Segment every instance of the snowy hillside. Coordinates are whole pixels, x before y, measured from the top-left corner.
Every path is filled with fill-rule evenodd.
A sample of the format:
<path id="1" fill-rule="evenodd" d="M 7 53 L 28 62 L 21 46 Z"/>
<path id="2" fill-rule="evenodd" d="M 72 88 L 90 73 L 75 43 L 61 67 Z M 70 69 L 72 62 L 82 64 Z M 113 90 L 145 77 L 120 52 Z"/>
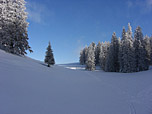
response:
<path id="1" fill-rule="evenodd" d="M 51 68 L 46 67 L 43 63 L 38 61 L 27 58 L 17 56 L 6 53 L 0 50 L 0 114 L 152 114 L 152 68 L 148 71 L 144 72 L 126 74 L 118 73 L 108 73 L 101 71 L 90 72 L 88 71 L 84 71 L 84 68 L 77 64 L 59 65 L 54 66 Z"/>

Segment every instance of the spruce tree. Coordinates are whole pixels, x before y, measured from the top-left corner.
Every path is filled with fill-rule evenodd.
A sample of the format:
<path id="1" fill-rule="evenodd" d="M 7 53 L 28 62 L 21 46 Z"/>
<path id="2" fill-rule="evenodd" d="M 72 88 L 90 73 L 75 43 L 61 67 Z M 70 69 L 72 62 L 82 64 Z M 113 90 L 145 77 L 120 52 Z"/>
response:
<path id="1" fill-rule="evenodd" d="M 134 41 L 135 55 L 136 60 L 135 64 L 136 66 L 136 70 L 137 72 L 140 71 L 148 70 L 149 66 L 147 63 L 146 52 L 146 51 L 143 44 L 143 36 L 141 28 L 138 26 L 135 31 L 134 37 Z"/>
<path id="2" fill-rule="evenodd" d="M 116 36 L 116 35 L 115 31 L 112 36 L 111 42 L 109 50 L 107 57 L 105 69 L 106 72 L 119 72 L 119 63 L 118 58 L 119 48 L 119 44 L 118 40 Z"/>
<path id="3" fill-rule="evenodd" d="M 82 51 L 81 49 L 80 56 L 80 60 L 79 60 L 81 65 L 84 65 L 86 61 L 85 53 L 86 49 L 85 47 Z"/>
<path id="4" fill-rule="evenodd" d="M 133 44 L 132 33 L 132 29 L 130 25 L 130 22 L 128 25 L 128 30 L 129 31 L 125 32 L 125 28 L 123 28 L 122 37 L 121 44 L 119 50 L 120 50 L 119 55 L 120 71 L 121 72 L 125 73 L 134 72 L 136 71 L 135 66 L 135 62 L 134 49 Z"/>
<path id="5" fill-rule="evenodd" d="M 101 50 L 101 43 L 99 41 L 98 43 L 95 50 L 95 64 L 98 65 L 99 63 L 99 58 Z"/>
<path id="6" fill-rule="evenodd" d="M 50 41 L 49 44 L 47 48 L 46 54 L 44 62 L 48 65 L 49 68 L 51 66 L 49 65 L 54 65 L 55 63 L 54 55 L 53 54 L 53 50 L 52 52 Z"/>
<path id="7" fill-rule="evenodd" d="M 146 35 L 144 38 L 142 43 L 143 47 L 143 51 L 145 56 L 144 57 L 144 69 L 142 70 L 148 70 L 149 69 L 150 61 L 150 40 L 148 36 Z"/>
<path id="8" fill-rule="evenodd" d="M 109 42 L 105 42 L 103 43 L 102 41 L 101 51 L 100 52 L 99 61 L 101 69 L 105 71 L 105 67 L 108 53 L 110 45 L 110 43 Z"/>
<path id="9" fill-rule="evenodd" d="M 150 38 L 150 63 L 152 66 L 152 35 Z"/>
<path id="10" fill-rule="evenodd" d="M 127 34 L 126 38 L 127 36 L 126 41 L 127 39 L 127 45 L 128 51 L 127 49 L 128 55 L 128 60 L 127 65 L 128 63 L 128 68 L 127 72 L 135 72 L 136 71 L 135 60 L 135 56 L 134 52 L 135 54 L 134 43 L 132 33 L 132 28 L 129 22 L 128 24 L 128 30 L 126 36 Z"/>
<path id="11" fill-rule="evenodd" d="M 150 56 L 151 50 L 150 39 L 147 35 L 144 37 L 143 44 L 143 45 L 146 51 L 146 58 L 149 64 L 150 61 Z"/>
<path id="12" fill-rule="evenodd" d="M 25 5 L 25 1 L 23 0 L 2 0 L 0 6 L 1 11 L 0 16 L 0 44 L 3 48 L 4 49 L 9 52 L 12 53 L 20 55 L 22 55 L 26 54 L 26 50 L 29 50 L 31 53 L 32 51 L 28 43 L 28 37 L 27 30 L 28 24 L 26 20 L 27 20 L 27 13 L 25 12 L 26 8 Z"/>
<path id="13" fill-rule="evenodd" d="M 84 61 L 83 50 L 80 51 L 80 56 L 79 61 L 82 66 L 84 63 Z"/>
<path id="14" fill-rule="evenodd" d="M 92 48 L 94 48 L 92 44 L 88 47 L 88 52 L 86 64 L 86 70 L 92 71 L 95 70 L 95 58 L 94 49 Z"/>
<path id="15" fill-rule="evenodd" d="M 105 70 L 105 54 L 104 49 L 105 47 L 105 43 L 102 42 L 101 45 L 99 56 L 99 63 L 102 70 Z"/>
<path id="16" fill-rule="evenodd" d="M 95 52 L 96 46 L 96 45 L 93 41 L 91 44 L 93 48 L 94 53 Z"/>
<path id="17" fill-rule="evenodd" d="M 123 59 L 124 54 L 123 56 L 123 42 L 126 38 L 126 32 L 125 27 L 123 27 L 122 36 L 122 38 L 120 42 L 119 49 L 118 57 L 120 68 L 119 70 L 121 73 L 124 68 Z"/>
<path id="18" fill-rule="evenodd" d="M 86 64 L 88 53 L 88 47 L 86 45 L 83 52 L 84 56 L 84 64 Z"/>

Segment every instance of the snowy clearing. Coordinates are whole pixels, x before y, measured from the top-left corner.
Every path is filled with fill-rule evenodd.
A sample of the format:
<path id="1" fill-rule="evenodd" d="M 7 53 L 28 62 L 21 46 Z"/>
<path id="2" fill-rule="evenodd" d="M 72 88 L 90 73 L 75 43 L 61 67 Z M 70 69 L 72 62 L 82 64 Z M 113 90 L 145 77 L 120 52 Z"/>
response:
<path id="1" fill-rule="evenodd" d="M 152 69 L 144 72 L 124 74 L 120 73 L 109 73 L 101 71 L 90 72 L 84 70 L 84 66 L 81 66 L 77 64 L 57 65 L 50 68 L 46 67 L 42 62 L 38 61 L 28 58 L 21 57 L 6 53 L 0 50 L 0 114 L 152 114 Z"/>

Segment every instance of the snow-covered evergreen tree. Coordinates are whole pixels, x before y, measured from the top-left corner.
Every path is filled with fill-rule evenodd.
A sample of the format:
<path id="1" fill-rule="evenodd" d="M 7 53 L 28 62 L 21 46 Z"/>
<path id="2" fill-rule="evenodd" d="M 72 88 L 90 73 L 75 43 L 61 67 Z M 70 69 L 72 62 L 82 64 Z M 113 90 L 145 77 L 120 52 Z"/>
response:
<path id="1" fill-rule="evenodd" d="M 88 52 L 86 64 L 86 70 L 92 71 L 95 70 L 95 56 L 94 49 L 92 48 L 94 48 L 92 44 L 88 47 Z"/>
<path id="2" fill-rule="evenodd" d="M 100 50 L 99 61 L 101 69 L 105 71 L 105 67 L 107 58 L 108 50 L 109 52 L 110 43 L 109 42 L 105 42 L 103 43 L 102 41 L 101 52 Z"/>
<path id="3" fill-rule="evenodd" d="M 135 72 L 136 70 L 135 61 L 136 57 L 135 59 L 135 53 L 134 55 L 135 51 L 134 44 L 132 33 L 132 28 L 129 22 L 128 24 L 128 29 L 127 34 L 127 38 L 128 44 L 127 42 L 128 52 L 128 64 L 129 68 L 128 66 L 128 72 Z"/>
<path id="4" fill-rule="evenodd" d="M 122 67 L 122 44 L 120 36 L 118 39 L 119 45 L 118 60 L 119 64 L 119 73 L 121 71 Z"/>
<path id="5" fill-rule="evenodd" d="M 84 65 L 84 57 L 83 53 L 84 49 L 80 51 L 80 60 L 79 61 L 81 65 Z"/>
<path id="6" fill-rule="evenodd" d="M 93 48 L 93 49 L 95 53 L 96 45 L 93 41 L 91 44 Z"/>
<path id="7" fill-rule="evenodd" d="M 8 13 L 7 8 L 7 4 L 8 4 L 6 0 L 1 0 L 0 3 L 0 48 L 4 47 L 3 48 L 3 50 L 5 46 L 8 42 L 9 41 L 8 38 L 9 35 L 7 33 L 8 29 L 7 24 L 8 26 L 7 17 L 7 11 Z"/>
<path id="8" fill-rule="evenodd" d="M 149 64 L 147 64 L 146 51 L 143 45 L 143 36 L 141 28 L 138 26 L 135 31 L 134 38 L 134 45 L 135 51 L 136 65 L 135 63 L 136 67 L 136 71 L 141 71 L 148 70 L 149 66 Z"/>
<path id="9" fill-rule="evenodd" d="M 135 65 L 135 63 L 134 49 L 133 44 L 132 33 L 132 29 L 130 25 L 130 22 L 128 25 L 128 30 L 129 31 L 125 32 L 125 28 L 123 28 L 122 37 L 122 38 L 119 50 L 120 51 L 119 54 L 120 72 L 126 73 L 133 72 L 137 71 L 136 70 Z"/>
<path id="10" fill-rule="evenodd" d="M 50 41 L 49 44 L 47 48 L 46 54 L 44 62 L 48 65 L 49 68 L 51 66 L 49 65 L 54 65 L 55 63 L 54 55 L 53 54 L 53 50 L 52 52 Z"/>
<path id="11" fill-rule="evenodd" d="M 150 62 L 150 58 L 151 48 L 150 43 L 150 39 L 146 34 L 145 38 L 144 36 L 143 45 L 146 51 L 146 58 L 148 61 L 149 64 Z"/>
<path id="12" fill-rule="evenodd" d="M 88 53 L 88 48 L 89 47 L 85 46 L 84 50 L 83 54 L 84 52 L 84 64 L 86 64 Z"/>
<path id="13" fill-rule="evenodd" d="M 26 50 L 29 50 L 31 53 L 32 51 L 28 43 L 28 37 L 27 30 L 28 24 L 26 20 L 27 20 L 27 13 L 25 12 L 26 8 L 25 5 L 25 1 L 23 0 L 2 0 L 0 4 L 1 13 L 0 14 L 0 37 L 1 35 L 0 41 L 0 45 L 7 51 L 15 54 L 22 55 L 26 54 Z"/>
<path id="14" fill-rule="evenodd" d="M 107 57 L 105 69 L 106 72 L 119 72 L 119 65 L 118 58 L 119 48 L 119 44 L 118 40 L 116 36 L 116 35 L 115 31 L 112 36 L 111 42 Z"/>
<path id="15" fill-rule="evenodd" d="M 84 63 L 84 61 L 83 50 L 81 50 L 80 53 L 79 61 L 82 66 Z"/>
<path id="16" fill-rule="evenodd" d="M 150 38 L 150 63 L 152 66 L 152 35 Z"/>
<path id="17" fill-rule="evenodd" d="M 101 45 L 99 56 L 99 63 L 102 70 L 105 70 L 105 58 L 106 60 L 105 55 L 104 49 L 105 47 L 105 43 L 102 42 Z"/>
<path id="18" fill-rule="evenodd" d="M 139 27 L 137 27 L 134 34 L 134 45 L 135 51 L 136 65 L 135 63 L 136 67 L 136 70 L 137 72 L 140 71 L 140 63 L 141 65 L 140 60 L 141 58 L 140 55 L 141 57 L 140 52 L 143 47 L 142 46 L 141 40 L 142 42 L 143 38 L 142 40 L 143 37 L 143 34 L 141 32 L 141 28 Z"/>
<path id="19" fill-rule="evenodd" d="M 123 27 L 122 36 L 122 38 L 120 42 L 119 49 L 118 57 L 120 68 L 119 70 L 121 73 L 124 65 L 123 64 L 123 51 L 122 42 L 125 38 L 126 40 L 126 32 L 125 27 Z"/>
<path id="20" fill-rule="evenodd" d="M 98 65 L 99 63 L 99 58 L 101 50 L 101 43 L 99 41 L 98 43 L 95 50 L 95 64 Z"/>
<path id="21" fill-rule="evenodd" d="M 82 51 L 81 49 L 80 56 L 80 60 L 79 60 L 81 65 L 84 65 L 86 62 L 87 57 L 86 59 L 87 51 L 87 45 Z"/>

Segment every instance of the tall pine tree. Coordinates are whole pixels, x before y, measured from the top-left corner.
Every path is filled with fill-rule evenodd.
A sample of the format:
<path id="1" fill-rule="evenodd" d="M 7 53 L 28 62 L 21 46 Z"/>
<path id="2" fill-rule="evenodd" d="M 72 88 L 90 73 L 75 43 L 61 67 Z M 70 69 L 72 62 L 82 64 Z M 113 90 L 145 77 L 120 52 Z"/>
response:
<path id="1" fill-rule="evenodd" d="M 150 38 L 150 63 L 152 66 L 152 35 Z"/>
<path id="2" fill-rule="evenodd" d="M 106 42 L 102 43 L 99 59 L 99 61 L 101 69 L 105 71 L 106 62 L 109 49 L 110 45 L 110 43 L 109 42 Z"/>
<path id="3" fill-rule="evenodd" d="M 135 70 L 135 64 L 134 49 L 133 44 L 132 33 L 132 29 L 130 25 L 130 22 L 128 25 L 128 30 L 129 31 L 125 32 L 125 28 L 123 28 L 122 37 L 121 44 L 119 50 L 120 50 L 119 55 L 120 71 L 120 72 L 127 73 L 131 72 L 135 72 L 136 68 Z"/>
<path id="4" fill-rule="evenodd" d="M 95 70 L 95 57 L 94 48 L 92 44 L 88 47 L 88 52 L 86 64 L 86 70 L 92 71 Z"/>
<path id="5" fill-rule="evenodd" d="M 120 68 L 119 70 L 121 73 L 124 68 L 122 67 L 124 67 L 123 60 L 123 55 L 124 57 L 123 52 L 123 42 L 126 38 L 126 32 L 125 27 L 123 27 L 122 36 L 122 38 L 120 42 L 119 49 L 118 57 Z"/>
<path id="6" fill-rule="evenodd" d="M 84 65 L 86 63 L 87 55 L 87 50 L 88 50 L 87 46 L 82 50 L 81 49 L 80 55 L 80 59 L 79 57 L 80 61 L 79 59 L 81 65 Z"/>
<path id="7" fill-rule="evenodd" d="M 98 43 L 95 50 L 95 64 L 98 65 L 99 65 L 99 58 L 101 50 L 101 43 L 99 41 Z"/>
<path id="8" fill-rule="evenodd" d="M 88 53 L 88 48 L 89 47 L 85 46 L 84 50 L 83 54 L 84 52 L 84 64 L 86 64 Z"/>
<path id="9" fill-rule="evenodd" d="M 119 72 L 119 64 L 118 60 L 119 46 L 119 42 L 116 36 L 116 35 L 115 31 L 112 36 L 111 42 L 108 54 L 106 62 L 105 71 L 108 72 Z"/>
<path id="10" fill-rule="evenodd" d="M 144 36 L 143 45 L 146 51 L 146 58 L 147 60 L 149 64 L 150 62 L 150 58 L 151 48 L 150 43 L 150 39 L 146 34 L 145 38 Z"/>
<path id="11" fill-rule="evenodd" d="M 91 44 L 93 48 L 93 49 L 95 53 L 96 45 L 93 41 Z"/>
<path id="12" fill-rule="evenodd" d="M 135 60 L 136 70 L 137 72 L 140 71 L 148 70 L 149 66 L 149 64 L 147 64 L 146 51 L 143 44 L 143 36 L 141 28 L 138 26 L 135 31 L 134 38 L 134 42 L 135 54 L 136 62 Z"/>
<path id="13" fill-rule="evenodd" d="M 84 65 L 84 53 L 83 55 L 84 50 L 84 49 L 80 51 L 80 56 L 79 61 L 81 65 Z"/>

